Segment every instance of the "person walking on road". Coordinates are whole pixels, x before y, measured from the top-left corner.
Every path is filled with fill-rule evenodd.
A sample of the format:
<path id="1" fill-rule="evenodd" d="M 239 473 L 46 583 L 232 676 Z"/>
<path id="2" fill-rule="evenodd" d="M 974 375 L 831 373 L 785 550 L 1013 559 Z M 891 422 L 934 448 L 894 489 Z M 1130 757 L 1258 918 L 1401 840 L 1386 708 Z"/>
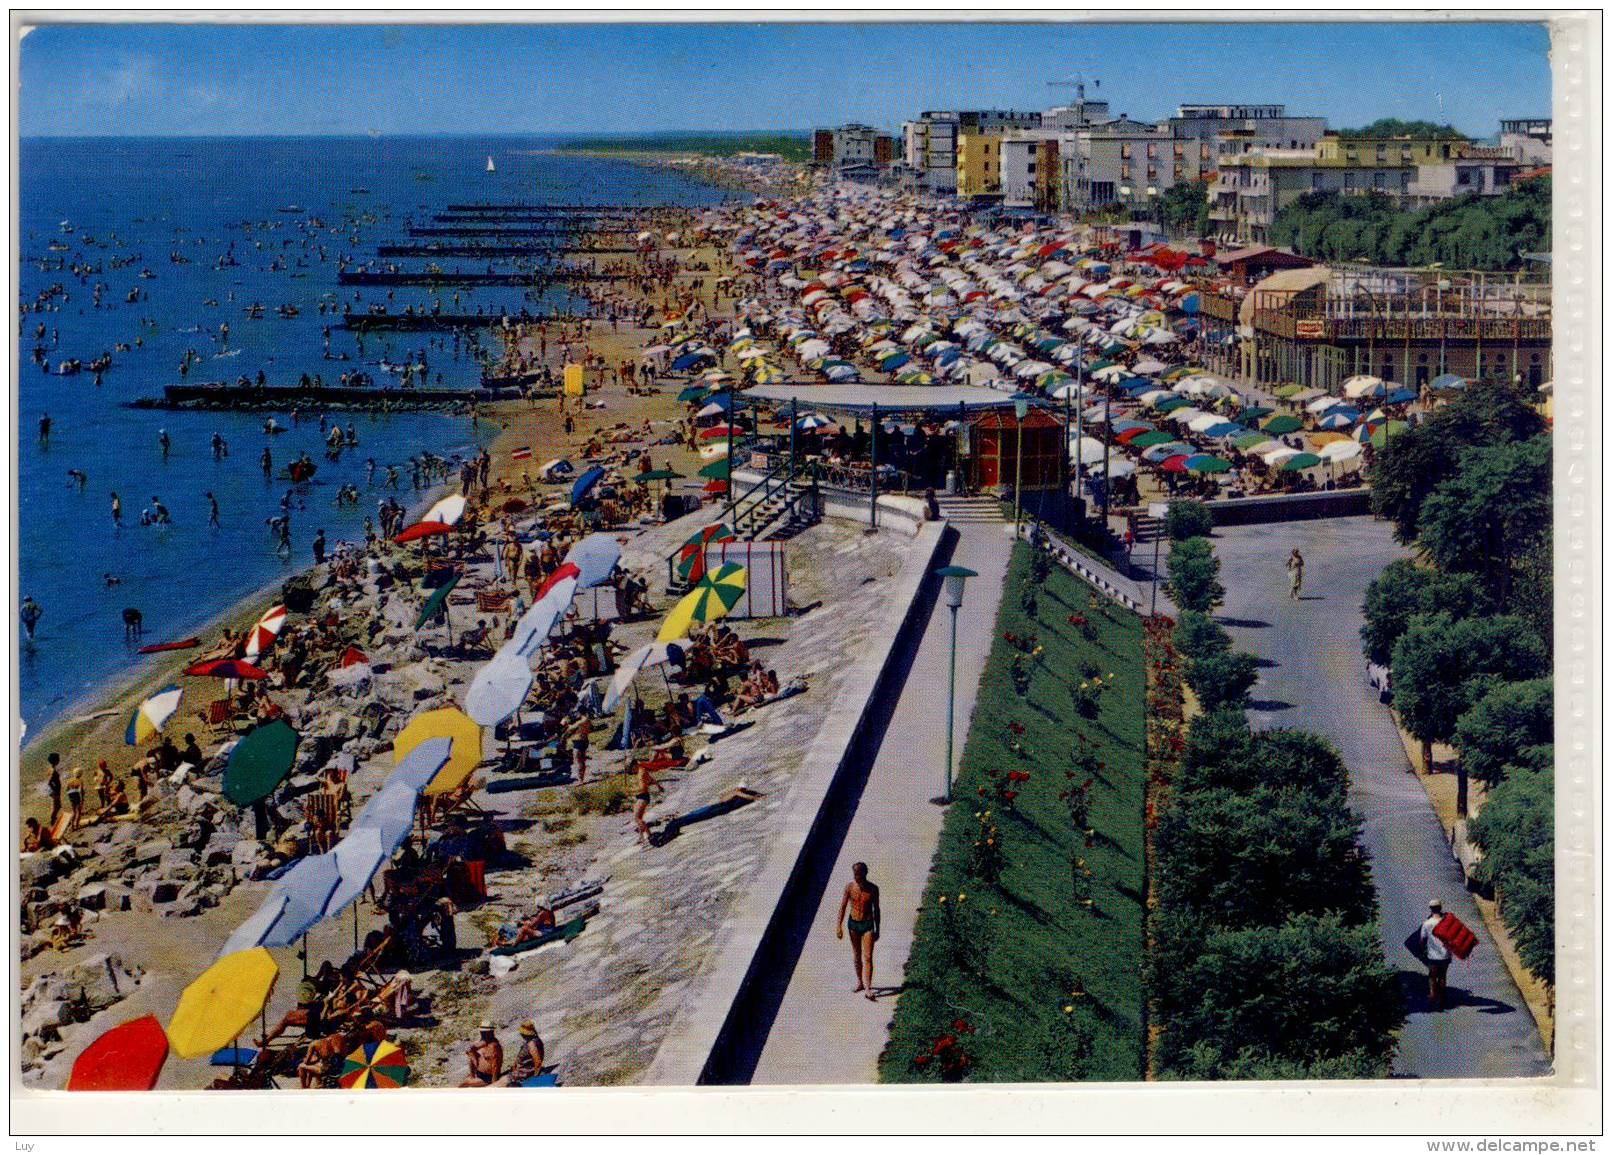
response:
<path id="1" fill-rule="evenodd" d="M 862 992 L 872 1002 L 876 997 L 873 984 L 874 968 L 874 946 L 879 935 L 880 915 L 879 887 L 868 881 L 868 869 L 865 863 L 859 862 L 852 865 L 853 880 L 846 886 L 836 919 L 836 937 L 843 939 L 848 928 L 857 983 L 852 992 Z"/>
<path id="2" fill-rule="evenodd" d="M 1292 551 L 1285 564 L 1289 574 L 1290 586 L 1290 597 L 1294 600 L 1299 600 L 1303 582 L 1305 560 L 1297 546 Z"/>
<path id="3" fill-rule="evenodd" d="M 1420 932 L 1422 949 L 1428 971 L 1429 985 L 1429 1002 L 1432 1009 L 1443 1010 L 1445 1003 L 1446 981 L 1451 959 L 1450 948 L 1433 932 L 1445 916 L 1441 901 L 1434 899 L 1429 902 L 1429 915 L 1421 925 Z"/>

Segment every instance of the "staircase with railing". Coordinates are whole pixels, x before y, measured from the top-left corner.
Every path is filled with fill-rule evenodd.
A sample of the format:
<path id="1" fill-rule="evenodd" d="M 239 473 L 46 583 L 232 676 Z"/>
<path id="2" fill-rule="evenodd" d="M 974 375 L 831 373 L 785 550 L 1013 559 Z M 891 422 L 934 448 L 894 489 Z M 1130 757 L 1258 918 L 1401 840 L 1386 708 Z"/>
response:
<path id="1" fill-rule="evenodd" d="M 772 465 L 761 478 L 731 500 L 725 507 L 723 520 L 742 541 L 780 540 L 792 536 L 821 517 L 822 500 L 818 465 L 813 462 L 799 461 L 792 463 L 787 456 Z M 688 585 L 676 571 L 681 548 L 666 557 L 668 590 L 675 593 Z M 731 489 L 735 480 L 730 472 L 729 484 Z"/>

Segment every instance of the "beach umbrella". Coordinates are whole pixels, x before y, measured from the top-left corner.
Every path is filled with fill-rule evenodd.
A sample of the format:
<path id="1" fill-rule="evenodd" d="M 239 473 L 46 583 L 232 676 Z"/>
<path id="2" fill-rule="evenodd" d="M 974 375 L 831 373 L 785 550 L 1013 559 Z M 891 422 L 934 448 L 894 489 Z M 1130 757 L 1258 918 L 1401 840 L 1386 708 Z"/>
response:
<path id="1" fill-rule="evenodd" d="M 451 635 L 451 622 L 447 608 L 448 598 L 459 582 L 461 575 L 456 573 L 442 585 L 433 590 L 423 604 L 415 620 L 414 627 L 417 631 L 440 612 L 444 621 L 449 625 Z"/>
<path id="2" fill-rule="evenodd" d="M 563 563 L 577 567 L 577 582 L 579 588 L 586 589 L 600 585 L 607 581 L 621 557 L 621 546 L 615 538 L 606 533 L 595 533 L 581 539 L 568 552 Z"/>
<path id="3" fill-rule="evenodd" d="M 330 855 L 335 861 L 338 874 L 337 884 L 327 897 L 323 913 L 324 918 L 332 918 L 363 895 L 373 875 L 387 859 L 389 851 L 382 846 L 379 832 L 372 826 L 352 829 L 332 850 Z"/>
<path id="4" fill-rule="evenodd" d="M 408 783 L 389 781 L 374 795 L 354 819 L 349 833 L 365 828 L 375 831 L 385 852 L 390 855 L 408 837 L 413 827 L 418 794 L 418 789 Z"/>
<path id="5" fill-rule="evenodd" d="M 380 1089 L 400 1088 L 407 1084 L 410 1074 L 405 1053 L 396 1043 L 384 1040 L 367 1042 L 346 1057 L 338 1082 L 343 1089 Z"/>
<path id="6" fill-rule="evenodd" d="M 1186 459 L 1185 466 L 1188 471 L 1200 473 L 1220 473 L 1230 471 L 1233 465 L 1228 461 L 1215 455 L 1194 455 Z"/>
<path id="7" fill-rule="evenodd" d="M 1250 431 L 1233 438 L 1230 443 L 1234 448 L 1245 451 L 1272 442 L 1271 438 L 1263 432 L 1254 432 Z"/>
<path id="8" fill-rule="evenodd" d="M 244 650 L 245 658 L 256 659 L 273 644 L 284 627 L 287 617 L 287 606 L 277 605 L 265 612 L 250 630 Z"/>
<path id="9" fill-rule="evenodd" d="M 184 990 L 166 1030 L 171 1047 L 181 1058 L 190 1059 L 210 1054 L 237 1038 L 263 1010 L 278 974 L 278 966 L 267 950 L 256 947 L 222 957 L 206 970 Z"/>
<path id="10" fill-rule="evenodd" d="M 467 507 L 467 498 L 462 494 L 451 494 L 439 500 L 421 517 L 420 522 L 439 522 L 448 526 L 454 526 L 463 516 Z"/>
<path id="11" fill-rule="evenodd" d="M 704 557 L 707 546 L 713 543 L 723 543 L 737 540 L 735 532 L 725 524 L 719 523 L 703 527 L 691 536 L 679 547 L 677 569 L 679 576 L 687 582 L 698 581 L 705 574 Z"/>
<path id="12" fill-rule="evenodd" d="M 1470 384 L 1469 380 L 1456 374 L 1446 373 L 1433 378 L 1429 387 L 1436 391 L 1464 389 Z"/>
<path id="13" fill-rule="evenodd" d="M 696 622 L 712 622 L 726 615 L 743 596 L 747 587 L 747 569 L 735 563 L 726 563 L 715 571 L 706 575 L 673 609 L 666 619 L 657 635 L 657 641 L 675 641 L 686 637 L 690 626 Z"/>
<path id="14" fill-rule="evenodd" d="M 515 632 L 505 647 L 527 658 L 548 638 L 555 624 L 568 607 L 577 587 L 575 573 L 560 573 L 570 567 L 562 566 L 545 584 L 533 605 L 517 622 Z"/>
<path id="15" fill-rule="evenodd" d="M 420 741 L 400 759 L 395 759 L 395 768 L 386 779 L 385 786 L 403 785 L 418 793 L 431 781 L 447 762 L 452 752 L 452 740 L 446 736 Z"/>
<path id="16" fill-rule="evenodd" d="M 270 796 L 294 768 L 300 736 L 285 719 L 279 718 L 256 727 L 239 740 L 230 753 L 223 778 L 223 792 L 226 798 L 243 808 Z"/>
<path id="17" fill-rule="evenodd" d="M 1279 436 L 1294 432 L 1302 428 L 1302 422 L 1296 417 L 1284 413 L 1270 418 L 1263 423 L 1261 427 L 1265 433 Z"/>
<path id="18" fill-rule="evenodd" d="M 218 953 L 219 958 L 262 945 L 264 938 L 282 913 L 287 901 L 287 894 L 276 886 L 268 894 L 256 912 L 245 921 L 232 933 Z"/>
<path id="19" fill-rule="evenodd" d="M 1279 468 L 1283 471 L 1299 471 L 1310 468 L 1320 464 L 1322 459 L 1314 453 L 1301 452 L 1283 461 Z"/>
<path id="20" fill-rule="evenodd" d="M 1347 428 L 1355 423 L 1359 418 L 1358 412 L 1351 410 L 1334 410 L 1317 422 L 1317 427 L 1322 430 L 1335 430 Z"/>
<path id="21" fill-rule="evenodd" d="M 730 479 L 731 471 L 731 462 L 729 458 L 724 457 L 705 466 L 699 470 L 699 476 L 706 479 L 726 481 Z"/>
<path id="22" fill-rule="evenodd" d="M 1358 398 L 1372 396 L 1379 396 L 1384 392 L 1385 386 L 1383 379 L 1372 375 L 1363 374 L 1349 377 L 1342 382 L 1342 389 L 1345 396 L 1352 398 Z"/>
<path id="23" fill-rule="evenodd" d="M 452 532 L 451 526 L 439 521 L 421 521 L 405 529 L 393 538 L 394 543 L 402 544 Z"/>
<path id="24" fill-rule="evenodd" d="M 642 670 L 667 665 L 683 668 L 685 661 L 685 652 L 683 646 L 675 642 L 655 642 L 640 648 L 626 658 L 618 669 L 602 702 L 602 712 L 607 713 L 614 711 L 628 687 Z"/>
<path id="25" fill-rule="evenodd" d="M 1234 419 L 1240 423 L 1246 424 L 1268 416 L 1274 411 L 1270 408 L 1263 406 L 1250 406 L 1239 410 Z"/>
<path id="26" fill-rule="evenodd" d="M 526 658 L 517 651 L 500 650 L 498 655 L 480 668 L 465 694 L 464 707 L 466 714 L 481 726 L 495 726 L 517 712 L 524 702 L 533 682 L 533 672 Z"/>
<path id="27" fill-rule="evenodd" d="M 677 395 L 676 400 L 682 403 L 690 403 L 704 398 L 709 390 L 703 385 L 691 385 L 682 389 Z"/>
<path id="28" fill-rule="evenodd" d="M 636 474 L 632 479 L 635 483 L 644 484 L 656 481 L 668 481 L 685 476 L 671 469 L 661 468 Z"/>
<path id="29" fill-rule="evenodd" d="M 1387 393 L 1381 400 L 1383 404 L 1388 405 L 1405 404 L 1417 400 L 1417 394 L 1412 390 L 1401 387 Z"/>
<path id="30" fill-rule="evenodd" d="M 1155 408 L 1160 412 L 1167 414 L 1183 408 L 1192 406 L 1189 398 L 1182 396 L 1176 396 L 1158 403 Z"/>
<path id="31" fill-rule="evenodd" d="M 813 413 L 802 417 L 796 421 L 796 428 L 805 432 L 811 432 L 823 428 L 832 427 L 835 423 L 822 414 Z"/>
<path id="32" fill-rule="evenodd" d="M 604 476 L 606 471 L 602 467 L 594 466 L 586 470 L 576 481 L 573 485 L 571 493 L 571 503 L 574 507 L 595 487 Z"/>
<path id="33" fill-rule="evenodd" d="M 1328 443 L 1319 450 L 1319 455 L 1322 459 L 1330 462 L 1339 463 L 1359 457 L 1363 452 L 1363 446 L 1356 442 L 1349 440 Z"/>
<path id="34" fill-rule="evenodd" d="M 285 895 L 286 901 L 280 915 L 263 937 L 262 945 L 269 947 L 289 946 L 305 935 L 323 916 L 327 902 L 340 880 L 340 871 L 334 854 L 324 853 L 299 858 L 287 872 L 276 880 L 275 887 Z"/>
<path id="35" fill-rule="evenodd" d="M 267 673 L 258 667 L 239 659 L 219 659 L 199 663 L 186 668 L 183 673 L 189 676 L 205 676 L 237 680 L 261 680 L 267 678 Z"/>
<path id="36" fill-rule="evenodd" d="M 143 701 L 133 712 L 126 731 L 125 740 L 127 745 L 139 745 L 159 733 L 178 708 L 182 695 L 182 689 L 176 685 L 170 685 Z"/>
<path id="37" fill-rule="evenodd" d="M 444 707 L 416 715 L 394 741 L 394 763 L 399 764 L 420 743 L 437 738 L 448 738 L 453 746 L 448 761 L 422 792 L 432 795 L 450 792 L 466 781 L 482 759 L 482 729 L 473 719 L 456 707 Z"/>
<path id="38" fill-rule="evenodd" d="M 101 1034 L 75 1059 L 66 1087 L 70 1091 L 148 1091 L 154 1088 L 169 1052 L 169 1038 L 155 1015 L 147 1015 L 124 1023 Z"/>
<path id="39" fill-rule="evenodd" d="M 1187 468 L 1188 455 L 1177 453 L 1159 462 L 1158 468 L 1166 472 L 1186 472 Z"/>
<path id="40" fill-rule="evenodd" d="M 1370 435 L 1371 444 L 1377 448 L 1384 448 L 1390 439 L 1406 431 L 1409 427 L 1406 422 L 1395 420 L 1389 420 L 1378 425 L 1373 428 Z"/>

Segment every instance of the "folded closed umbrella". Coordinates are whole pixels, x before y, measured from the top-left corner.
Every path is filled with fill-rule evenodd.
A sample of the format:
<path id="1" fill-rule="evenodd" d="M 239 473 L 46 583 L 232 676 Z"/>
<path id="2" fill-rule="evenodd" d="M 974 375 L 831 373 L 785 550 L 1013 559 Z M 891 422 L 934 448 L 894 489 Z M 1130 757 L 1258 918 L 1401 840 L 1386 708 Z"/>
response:
<path id="1" fill-rule="evenodd" d="M 483 665 L 472 680 L 464 699 L 464 711 L 471 719 L 482 726 L 495 726 L 519 711 L 525 701 L 533 682 L 533 672 L 527 659 L 516 651 L 501 650 L 498 655 Z"/>
<path id="2" fill-rule="evenodd" d="M 75 1059 L 66 1087 L 67 1091 L 148 1091 L 154 1088 L 169 1053 L 170 1046 L 167 1033 L 154 1015 L 147 1015 L 124 1023 L 100 1035 Z"/>
<path id="3" fill-rule="evenodd" d="M 333 854 L 326 853 L 302 857 L 274 883 L 285 896 L 286 902 L 279 916 L 262 939 L 262 946 L 282 947 L 291 945 L 322 919 L 327 901 L 340 879 L 340 872 Z"/>
<path id="4" fill-rule="evenodd" d="M 447 762 L 432 781 L 424 788 L 423 793 L 433 795 L 451 792 L 469 778 L 482 759 L 482 727 L 457 707 L 444 707 L 416 715 L 394 740 L 394 763 L 399 764 L 419 743 L 436 738 L 449 738 L 452 744 L 452 751 Z"/>
<path id="5" fill-rule="evenodd" d="M 239 740 L 230 753 L 223 777 L 223 793 L 227 799 L 239 806 L 246 807 L 271 795 L 290 773 L 295 763 L 300 736 L 286 720 L 281 718 L 256 727 Z"/>
<path id="6" fill-rule="evenodd" d="M 206 676 L 237 680 L 262 680 L 268 677 L 267 672 L 252 664 L 242 660 L 233 658 L 207 661 L 188 667 L 182 672 L 189 676 Z"/>
<path id="7" fill-rule="evenodd" d="M 183 992 L 166 1031 L 171 1047 L 181 1058 L 190 1059 L 212 1053 L 238 1037 L 261 1012 L 273 988 L 279 969 L 272 956 L 261 946 L 222 957 L 194 980 Z"/>
<path id="8" fill-rule="evenodd" d="M 157 735 L 177 710 L 182 696 L 182 689 L 176 685 L 170 685 L 143 701 L 133 712 L 126 731 L 125 740 L 128 745 L 138 745 Z"/>

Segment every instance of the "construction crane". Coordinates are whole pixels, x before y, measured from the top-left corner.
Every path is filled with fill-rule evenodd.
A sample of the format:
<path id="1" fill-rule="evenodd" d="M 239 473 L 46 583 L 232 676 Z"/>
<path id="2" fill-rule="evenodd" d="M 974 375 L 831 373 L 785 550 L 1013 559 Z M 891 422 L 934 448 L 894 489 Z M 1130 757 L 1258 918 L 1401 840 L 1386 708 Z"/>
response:
<path id="1" fill-rule="evenodd" d="M 1046 82 L 1049 88 L 1074 88 L 1076 104 L 1084 104 L 1085 98 L 1086 78 L 1082 75 L 1078 74 L 1070 78 Z M 1094 78 L 1091 83 L 1094 89 L 1100 87 L 1100 79 Z"/>

